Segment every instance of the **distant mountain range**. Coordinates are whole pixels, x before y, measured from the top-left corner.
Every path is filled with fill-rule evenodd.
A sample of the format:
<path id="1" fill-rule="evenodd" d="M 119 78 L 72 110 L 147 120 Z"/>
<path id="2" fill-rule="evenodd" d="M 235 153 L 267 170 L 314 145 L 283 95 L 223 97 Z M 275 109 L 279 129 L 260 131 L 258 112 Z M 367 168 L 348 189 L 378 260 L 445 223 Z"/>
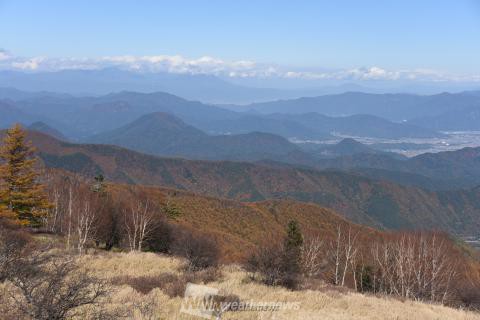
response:
<path id="1" fill-rule="evenodd" d="M 315 97 L 273 101 L 262 103 L 258 103 L 242 106 L 229 106 L 230 109 L 238 111 L 253 111 L 265 114 L 278 113 L 297 114 L 301 114 L 313 112 L 333 116 L 341 116 L 361 114 L 368 114 L 373 115 L 394 121 L 412 120 L 417 118 L 438 116 L 450 112 L 461 112 L 467 108 L 480 108 L 480 96 L 472 92 L 456 93 L 457 94 L 445 93 L 427 96 L 407 94 L 375 94 L 356 92 L 349 92 L 347 93 Z"/>
<path id="2" fill-rule="evenodd" d="M 463 108 L 459 110 L 454 110 L 446 112 L 436 116 L 429 116 L 413 119 L 410 123 L 433 130 L 452 131 L 476 131 L 480 130 L 480 103 L 478 106 Z"/>
<path id="3" fill-rule="evenodd" d="M 471 90 L 478 87 L 473 84 L 450 82 L 445 83 L 435 82 L 383 81 L 355 81 L 315 80 L 290 79 L 282 77 L 239 77 L 235 78 L 201 74 L 185 74 L 162 72 L 138 72 L 115 68 L 107 68 L 95 70 L 64 70 L 52 72 L 44 72 L 0 71 L 0 87 L 11 87 L 26 91 L 60 92 L 77 96 L 96 95 L 104 95 L 109 93 L 127 90 L 141 92 L 153 92 L 162 91 L 183 97 L 190 100 L 197 100 L 210 103 L 239 104 L 305 97 L 313 97 L 323 95 L 340 94 L 351 91 L 379 94 L 390 92 L 397 93 L 433 94 L 448 90 L 458 92 L 462 90 Z"/>
<path id="4" fill-rule="evenodd" d="M 237 113 L 197 102 L 189 101 L 170 94 L 161 92 L 146 94 L 131 92 L 122 92 L 98 97 L 78 97 L 66 96 L 58 97 L 49 95 L 37 97 L 30 99 L 15 101 L 6 101 L 10 107 L 14 106 L 14 110 L 22 112 L 59 130 L 71 138 L 81 138 L 104 131 L 112 130 L 128 123 L 143 115 L 154 112 L 166 112 L 174 114 L 187 121 L 196 121 L 202 123 L 238 116 Z"/>
<path id="5" fill-rule="evenodd" d="M 108 180 L 120 182 L 163 186 L 186 190 L 205 195 L 248 201 L 291 198 L 302 201 L 310 201 L 335 210 L 354 221 L 373 226 L 396 229 L 403 228 L 438 228 L 461 233 L 476 232 L 480 226 L 480 192 L 479 188 L 467 190 L 434 192 L 412 187 L 408 187 L 389 182 L 369 179 L 358 174 L 330 171 L 320 171 L 295 167 L 224 161 L 218 162 L 160 158 L 143 154 L 117 147 L 101 145 L 85 145 L 62 142 L 40 132 L 31 132 L 28 137 L 39 150 L 41 158 L 48 167 L 63 169 L 92 177 L 99 173 L 104 174 Z M 441 157 L 456 158 L 449 154 Z"/>
<path id="6" fill-rule="evenodd" d="M 104 95 L 109 93 L 127 90 L 141 92 L 153 92 L 164 91 L 193 100 L 198 100 L 213 103 L 250 103 L 256 101 L 268 101 L 278 99 L 284 99 L 335 93 L 340 93 L 350 90 L 362 90 L 366 91 L 370 89 L 357 85 L 350 84 L 332 85 L 320 85 L 315 88 L 308 86 L 304 89 L 276 89 L 263 85 L 257 86 L 238 84 L 212 75 L 192 74 L 180 74 L 164 72 L 154 73 L 142 73 L 110 68 L 96 70 L 67 70 L 52 72 L 25 73 L 18 71 L 0 71 L 0 87 L 11 87 L 26 91 L 61 92 L 78 96 L 93 95 Z"/>
<path id="7" fill-rule="evenodd" d="M 353 140 L 344 140 L 338 145 L 323 145 L 314 143 L 294 144 L 285 138 L 295 138 L 306 141 L 332 138 L 332 134 L 341 134 L 349 136 L 368 136 L 401 139 L 405 137 L 443 137 L 434 131 L 405 123 L 394 123 L 376 116 L 356 115 L 335 118 L 314 113 L 302 114 L 266 114 L 240 113 L 201 103 L 185 100 L 176 96 L 161 92 L 148 94 L 129 92 L 124 92 L 97 97 L 77 97 L 49 93 L 34 95 L 15 90 L 5 90 L 21 100 L 0 100 L 0 125 L 5 128 L 15 122 L 21 122 L 28 126 L 36 122 L 32 129 L 50 134 L 63 140 L 70 139 L 89 142 L 113 144 L 160 156 L 176 156 L 193 159 L 216 160 L 272 161 L 320 169 L 337 169 L 357 172 L 362 175 L 436 190 L 463 187 L 471 187 L 480 183 L 480 174 L 477 157 L 469 158 L 466 154 L 456 159 L 449 159 L 446 153 L 419 156 L 406 160 L 400 155 L 380 151 L 360 144 Z M 474 152 L 478 149 L 465 149 L 453 153 L 458 154 Z M 473 93 L 464 94 L 475 98 Z"/>
<path id="8" fill-rule="evenodd" d="M 163 113 L 152 113 L 144 116 L 120 128 L 94 136 L 86 140 L 87 142 L 117 145 L 141 152 L 160 156 L 181 157 L 190 159 L 256 161 L 269 160 L 319 169 L 361 170 L 364 175 L 372 172 L 375 177 L 400 182 L 410 180 L 410 185 L 427 186 L 443 189 L 450 184 L 454 187 L 470 187 L 480 184 L 480 148 L 466 148 L 452 152 L 444 152 L 433 154 L 424 154 L 411 158 L 407 158 L 398 154 L 380 151 L 367 146 L 350 138 L 344 139 L 337 144 L 324 145 L 312 144 L 294 144 L 277 135 L 257 132 L 242 134 L 211 136 L 172 115 Z M 425 183 L 429 179 L 439 183 Z M 413 174 L 419 178 L 413 179 Z"/>
<path id="9" fill-rule="evenodd" d="M 372 115 L 358 115 L 334 118 L 315 113 L 291 115 L 277 114 L 268 115 L 236 112 L 209 105 L 183 99 L 173 95 L 161 92 L 147 94 L 134 92 L 123 92 L 97 97 L 75 97 L 67 95 L 45 94 L 23 94 L 17 91 L 6 90 L 9 97 L 16 96 L 21 100 L 5 99 L 0 102 L 0 111 L 7 116 L 0 122 L 3 127 L 14 122 L 30 123 L 40 121 L 62 132 L 70 139 L 83 139 L 94 134 L 113 130 L 123 126 L 149 113 L 160 112 L 173 114 L 189 124 L 211 134 L 244 134 L 252 132 L 263 132 L 279 135 L 285 138 L 296 138 L 302 140 L 320 140 L 331 139 L 333 133 L 351 136 L 365 136 L 390 139 L 409 138 L 414 137 L 418 138 L 441 137 L 442 135 L 432 130 L 403 123 L 395 123 Z"/>
<path id="10" fill-rule="evenodd" d="M 376 116 L 364 114 L 359 114 L 341 117 L 331 117 L 313 112 L 301 114 L 272 114 L 270 117 L 274 119 L 295 121 L 310 129 L 319 128 L 327 132 L 353 136 L 366 137 L 374 137 L 388 139 L 413 138 L 426 138 L 441 137 L 442 135 L 435 131 L 417 126 L 404 123 L 395 123 Z"/>

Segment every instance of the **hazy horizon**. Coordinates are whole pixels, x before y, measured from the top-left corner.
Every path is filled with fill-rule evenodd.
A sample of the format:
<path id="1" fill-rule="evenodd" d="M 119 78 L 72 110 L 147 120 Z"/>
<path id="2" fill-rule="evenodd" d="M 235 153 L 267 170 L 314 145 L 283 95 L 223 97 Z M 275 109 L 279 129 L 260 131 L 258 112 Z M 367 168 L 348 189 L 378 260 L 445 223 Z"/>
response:
<path id="1" fill-rule="evenodd" d="M 63 70 L 97 70 L 111 67 L 141 73 L 160 73 L 213 75 L 230 82 L 248 86 L 293 89 L 353 83 L 373 88 L 392 88 L 397 91 L 402 88 L 438 87 L 440 91 L 480 88 L 480 64 L 476 58 L 480 49 L 480 43 L 475 41 L 480 30 L 480 5 L 473 0 L 451 1 L 404 1 L 392 4 L 371 1 L 361 2 L 345 0 L 333 3 L 310 1 L 292 4 L 286 1 L 263 1 L 259 3 L 228 3 L 213 1 L 185 1 L 166 3 L 146 1 L 140 6 L 128 2 L 104 1 L 97 3 L 49 1 L 0 1 L 0 29 L 11 31 L 4 34 L 0 43 L 0 69 L 27 72 L 47 72 Z"/>

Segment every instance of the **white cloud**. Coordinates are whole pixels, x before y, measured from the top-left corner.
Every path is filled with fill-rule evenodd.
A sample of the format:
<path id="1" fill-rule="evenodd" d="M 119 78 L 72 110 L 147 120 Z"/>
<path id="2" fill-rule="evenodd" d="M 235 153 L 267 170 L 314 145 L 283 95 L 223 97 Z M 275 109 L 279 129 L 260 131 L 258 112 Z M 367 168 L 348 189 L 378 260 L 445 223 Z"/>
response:
<path id="1" fill-rule="evenodd" d="M 37 58 L 33 58 L 23 61 L 14 61 L 11 63 L 12 67 L 16 69 L 29 70 L 34 70 L 38 69 L 41 65 L 42 61 L 46 60 L 45 59 L 41 57 L 35 57 Z"/>
<path id="2" fill-rule="evenodd" d="M 0 50 L 0 61 L 5 60 L 11 59 L 10 58 L 10 56 L 6 51 Z"/>
<path id="3" fill-rule="evenodd" d="M 206 74 L 236 78 L 281 78 L 311 80 L 342 80 L 346 81 L 387 80 L 434 81 L 463 81 L 480 82 L 480 75 L 476 74 L 470 75 L 455 75 L 442 73 L 435 70 L 424 69 L 404 70 L 389 70 L 376 66 L 341 70 L 323 71 L 297 70 L 276 65 L 260 64 L 253 61 L 246 60 L 228 61 L 209 56 L 205 56 L 194 59 L 190 59 L 180 55 L 168 55 L 134 56 L 130 55 L 116 56 L 106 56 L 98 58 L 59 58 L 37 57 L 25 58 L 15 56 L 4 50 L 0 50 L 0 69 L 35 71 L 55 71 L 73 69 L 84 69 L 88 70 L 112 67 L 140 72 L 164 72 L 184 74 Z"/>

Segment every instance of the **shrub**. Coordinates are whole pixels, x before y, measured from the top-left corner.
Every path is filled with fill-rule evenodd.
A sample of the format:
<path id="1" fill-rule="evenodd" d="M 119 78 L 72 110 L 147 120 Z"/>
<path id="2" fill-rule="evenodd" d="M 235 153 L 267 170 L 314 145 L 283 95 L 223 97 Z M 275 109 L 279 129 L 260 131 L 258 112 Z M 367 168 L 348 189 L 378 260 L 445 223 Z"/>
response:
<path id="1" fill-rule="evenodd" d="M 22 232 L 4 228 L 3 226 L 0 226 L 0 282 L 2 282 L 10 276 L 15 273 L 16 265 L 20 262 L 27 247 L 30 242 L 30 238 L 27 234 Z"/>
<path id="2" fill-rule="evenodd" d="M 246 268 L 250 271 L 261 275 L 263 282 L 267 285 L 281 285 L 291 289 L 296 289 L 299 284 L 301 268 L 303 236 L 297 222 L 293 220 L 288 223 L 283 246 L 277 245 L 273 245 L 262 247 L 248 259 Z"/>
<path id="3" fill-rule="evenodd" d="M 163 290 L 168 287 L 172 283 L 176 282 L 180 279 L 177 275 L 170 273 L 163 273 L 157 276 L 144 276 L 136 277 L 126 276 L 113 278 L 111 282 L 116 285 L 128 285 L 137 291 L 143 294 L 147 294 L 155 288 L 159 288 Z"/>
<path id="4" fill-rule="evenodd" d="M 182 230 L 177 233 L 172 245 L 172 253 L 185 258 L 188 262 L 187 267 L 187 271 L 197 271 L 211 267 L 215 267 L 218 265 L 219 255 L 219 248 L 214 240 L 206 235 L 190 232 L 186 230 Z"/>
<path id="5" fill-rule="evenodd" d="M 181 215 L 181 211 L 180 210 L 173 202 L 169 201 L 167 201 L 167 203 L 164 208 L 164 210 L 167 216 L 172 219 L 176 219 Z"/>
<path id="6" fill-rule="evenodd" d="M 181 275 L 177 275 L 170 273 L 163 273 L 157 276 L 145 276 L 137 277 L 125 276 L 113 278 L 111 281 L 113 285 L 128 285 L 137 291 L 143 294 L 147 294 L 156 288 L 158 288 L 171 297 L 183 296 L 186 288 L 187 283 L 208 283 L 217 280 L 219 276 L 219 271 L 215 268 L 209 268 L 196 272 L 188 272 Z"/>
<path id="7" fill-rule="evenodd" d="M 186 277 L 177 277 L 175 280 L 167 284 L 163 289 L 164 292 L 170 297 L 183 297 L 186 289 L 187 282 L 185 278 Z"/>
<path id="8" fill-rule="evenodd" d="M 300 275 L 297 260 L 292 260 L 291 251 L 287 251 L 284 247 L 277 245 L 272 245 L 270 246 L 262 247 L 259 249 L 248 258 L 245 267 L 247 271 L 259 274 L 263 283 L 270 286 L 275 286 L 280 285 L 290 289 L 297 289 L 300 281 Z M 293 259 L 294 259 L 298 256 L 295 255 Z"/>
<path id="9" fill-rule="evenodd" d="M 284 277 L 284 270 L 283 266 L 284 258 L 284 252 L 283 248 L 277 245 L 273 245 L 260 248 L 248 258 L 245 266 L 246 270 L 255 273 L 259 273 L 261 277 L 261 281 L 267 285 L 273 286 L 281 284 Z"/>
<path id="10" fill-rule="evenodd" d="M 105 242 L 105 249 L 109 251 L 115 246 L 117 247 L 120 245 L 122 234 L 122 222 L 120 213 L 120 209 L 114 204 L 110 198 L 107 198 L 105 206 L 103 208 L 102 213 L 99 220 L 98 226 L 99 232 L 98 231 L 97 242 Z"/>
<path id="11" fill-rule="evenodd" d="M 220 277 L 221 279 L 222 275 L 220 269 L 216 267 L 209 267 L 207 268 L 193 273 L 193 281 L 190 282 L 200 282 L 207 283 L 217 281 Z"/>
<path id="12" fill-rule="evenodd" d="M 146 248 L 150 251 L 162 253 L 170 253 L 173 241 L 174 227 L 164 219 L 158 221 L 156 225 L 155 230 L 145 241 Z"/>
<path id="13" fill-rule="evenodd" d="M 358 276 L 357 280 L 357 284 L 356 287 L 358 291 L 363 292 L 369 292 L 373 291 L 374 287 L 374 274 L 373 269 L 370 265 L 365 266 L 361 265 L 358 265 L 357 268 L 356 272 Z"/>
<path id="14" fill-rule="evenodd" d="M 453 304 L 458 306 L 467 308 L 475 310 L 480 310 L 480 283 L 458 283 L 455 292 L 455 301 L 453 301 Z"/>
<path id="15" fill-rule="evenodd" d="M 59 320 L 82 315 L 78 307 L 98 304 L 99 299 L 107 294 L 107 287 L 103 282 L 89 275 L 84 271 L 79 269 L 73 259 L 54 255 L 44 250 L 32 252 L 16 261 L 15 271 L 7 275 L 7 279 L 17 290 L 17 294 L 22 297 L 23 302 L 17 305 L 19 311 L 30 318 L 42 320 L 53 319 Z"/>

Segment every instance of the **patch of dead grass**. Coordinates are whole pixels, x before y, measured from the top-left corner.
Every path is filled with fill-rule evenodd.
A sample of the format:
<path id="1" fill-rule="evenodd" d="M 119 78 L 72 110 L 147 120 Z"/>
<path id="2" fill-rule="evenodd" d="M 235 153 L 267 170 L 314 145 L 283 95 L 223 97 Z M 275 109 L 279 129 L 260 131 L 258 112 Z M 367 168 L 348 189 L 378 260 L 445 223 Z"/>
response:
<path id="1" fill-rule="evenodd" d="M 222 278 L 207 285 L 220 289 L 220 293 L 227 295 L 237 295 L 241 301 L 274 302 L 300 302 L 300 310 L 289 310 L 266 312 L 226 312 L 221 319 L 269 319 L 284 320 L 300 319 L 304 320 L 315 319 L 321 319 L 344 320 L 349 319 L 382 320 L 386 319 L 399 320 L 421 319 L 430 320 L 480 320 L 480 314 L 467 311 L 454 309 L 438 305 L 409 301 L 402 301 L 387 297 L 379 297 L 364 295 L 353 292 L 326 289 L 318 290 L 292 291 L 278 287 L 268 287 L 255 282 L 246 280 L 247 275 L 240 267 L 233 265 L 222 267 Z M 87 256 L 83 258 L 84 263 L 98 276 L 108 280 L 118 276 L 136 277 L 156 277 L 166 273 L 181 276 L 182 261 L 174 258 L 148 253 L 137 253 L 133 254 L 119 253 L 109 253 L 103 255 Z M 129 313 L 128 318 L 141 320 L 152 319 L 199 319 L 180 313 L 182 298 L 174 295 L 170 297 L 168 293 L 159 288 L 151 288 L 145 295 L 126 284 L 120 284 L 115 287 L 109 300 L 107 308 L 111 310 L 122 310 Z"/>

